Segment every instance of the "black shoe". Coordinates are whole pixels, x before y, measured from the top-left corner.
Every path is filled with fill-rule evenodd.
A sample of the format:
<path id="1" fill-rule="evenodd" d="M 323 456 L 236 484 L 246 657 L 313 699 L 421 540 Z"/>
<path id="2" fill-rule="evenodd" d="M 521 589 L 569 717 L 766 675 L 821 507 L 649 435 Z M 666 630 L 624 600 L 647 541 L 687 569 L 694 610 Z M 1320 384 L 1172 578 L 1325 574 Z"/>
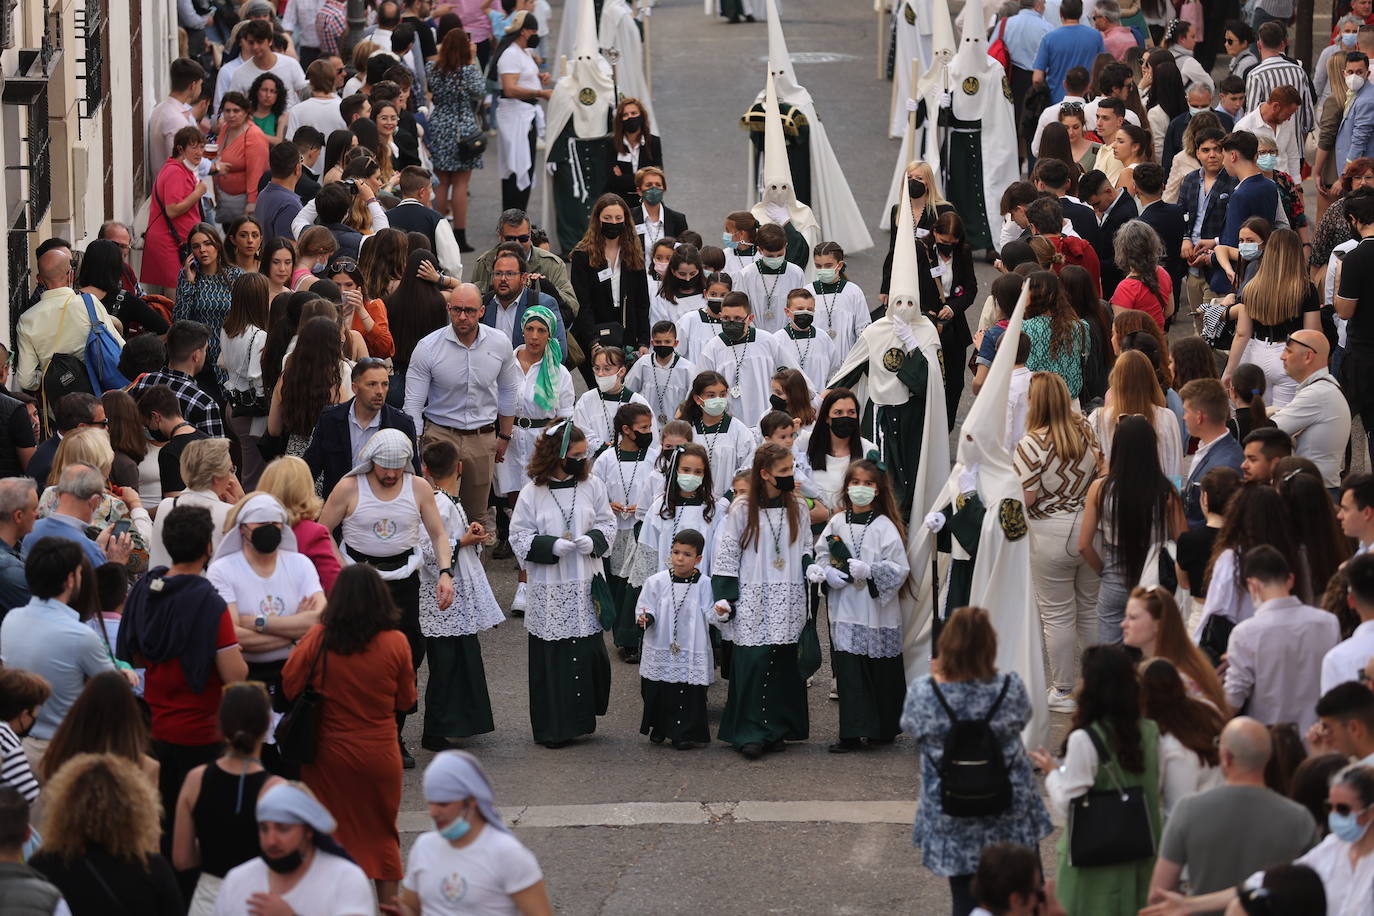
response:
<path id="1" fill-rule="evenodd" d="M 414 769 L 416 766 L 416 762 L 403 741 L 398 741 L 403 765 L 403 769 Z"/>
<path id="2" fill-rule="evenodd" d="M 859 750 L 861 747 L 860 739 L 854 738 L 845 738 L 831 744 L 827 747 L 829 752 L 839 754 L 848 753 Z"/>
<path id="3" fill-rule="evenodd" d="M 508 539 L 501 539 L 492 552 L 492 559 L 503 560 L 514 558 L 513 550 Z"/>
<path id="4" fill-rule="evenodd" d="M 768 743 L 764 746 L 765 751 L 772 753 L 781 752 L 787 749 L 786 742 L 782 739 L 778 739 Z"/>
<path id="5" fill-rule="evenodd" d="M 525 611 L 520 609 L 510 609 L 510 616 L 513 618 L 523 618 L 525 615 Z"/>
<path id="6" fill-rule="evenodd" d="M 556 741 L 542 742 L 543 746 L 549 749 L 561 749 L 571 744 L 571 739 L 565 739 Z"/>
<path id="7" fill-rule="evenodd" d="M 741 22 L 741 18 L 737 15 L 734 15 L 728 18 L 728 24 L 738 24 Z"/>
<path id="8" fill-rule="evenodd" d="M 446 738 L 438 736 L 422 735 L 421 742 L 421 747 L 425 750 L 439 752 L 451 749 L 452 745 Z"/>
<path id="9" fill-rule="evenodd" d="M 622 659 L 626 664 L 639 664 L 641 660 L 641 654 L 639 650 L 635 648 L 627 648 L 623 650 Z"/>
<path id="10" fill-rule="evenodd" d="M 758 20 L 751 14 L 745 14 L 744 20 L 749 23 L 754 23 Z"/>
<path id="11" fill-rule="evenodd" d="M 476 250 L 468 243 L 465 229 L 453 229 L 455 238 L 462 253 L 470 253 Z"/>
<path id="12" fill-rule="evenodd" d="M 739 748 L 740 752 L 746 759 L 753 760 L 759 759 L 764 754 L 764 748 L 762 744 L 755 742 L 751 742 L 745 744 Z"/>
<path id="13" fill-rule="evenodd" d="M 654 734 L 650 736 L 650 741 L 655 744 L 659 745 L 663 744 L 665 740 L 665 736 L 661 734 Z"/>
<path id="14" fill-rule="evenodd" d="M 672 740 L 672 747 L 676 750 L 682 751 L 694 749 L 697 745 L 693 742 L 680 740 Z"/>

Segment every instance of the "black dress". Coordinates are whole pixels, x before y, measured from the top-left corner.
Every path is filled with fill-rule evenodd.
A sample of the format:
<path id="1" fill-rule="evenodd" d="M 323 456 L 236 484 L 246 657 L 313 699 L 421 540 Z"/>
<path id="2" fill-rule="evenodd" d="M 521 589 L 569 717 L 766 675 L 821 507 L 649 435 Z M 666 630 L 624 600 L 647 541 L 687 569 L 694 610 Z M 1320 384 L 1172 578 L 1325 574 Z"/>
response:
<path id="1" fill-rule="evenodd" d="M 944 383 L 948 429 L 953 429 L 956 413 L 964 387 L 964 373 L 967 367 L 967 349 L 973 343 L 966 313 L 971 304 L 975 301 L 978 289 L 972 253 L 966 243 L 955 247 L 950 264 L 952 281 L 943 303 L 955 313 L 947 320 L 937 324 L 944 361 Z M 937 252 L 933 263 L 941 263 Z"/>
<path id="2" fill-rule="evenodd" d="M 118 860 L 100 848 L 88 848 L 86 854 L 69 862 L 52 853 L 38 852 L 27 864 L 41 873 L 60 890 L 73 916 L 109 916 L 126 913 L 142 916 L 184 916 L 186 907 L 171 866 L 163 856 L 155 853 L 149 856 L 147 864 Z"/>
<path id="3" fill-rule="evenodd" d="M 255 815 L 256 800 L 264 785 L 273 774 L 265 770 L 240 776 L 226 771 L 213 761 L 206 766 L 192 816 L 200 851 L 201 870 L 221 879 L 231 869 L 257 856 L 259 852 L 258 830 Z"/>
<path id="4" fill-rule="evenodd" d="M 634 173 L 647 166 L 663 167 L 663 160 L 660 137 L 651 133 L 644 137 L 644 142 L 639 153 L 637 165 L 632 165 L 629 154 L 615 149 L 614 154 L 617 158 L 610 161 L 603 192 L 617 194 L 623 198 L 631 210 L 641 205 L 641 199 L 635 188 Z"/>

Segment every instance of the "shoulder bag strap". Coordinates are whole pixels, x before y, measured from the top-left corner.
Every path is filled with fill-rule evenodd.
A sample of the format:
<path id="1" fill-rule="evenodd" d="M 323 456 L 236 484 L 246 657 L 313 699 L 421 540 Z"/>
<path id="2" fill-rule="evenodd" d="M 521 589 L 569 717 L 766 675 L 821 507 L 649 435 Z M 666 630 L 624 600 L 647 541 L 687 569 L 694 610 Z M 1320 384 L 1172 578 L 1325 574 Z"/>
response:
<path id="1" fill-rule="evenodd" d="M 985 723 L 990 722 L 995 715 L 1009 688 L 1010 678 L 1009 674 L 1004 676 L 1001 689 L 998 694 L 995 700 L 982 720 Z"/>
<path id="2" fill-rule="evenodd" d="M 128 916 L 129 911 L 104 878 L 90 861 L 88 857 L 83 857 L 82 861 L 87 870 L 108 898 L 118 909 L 118 913 Z"/>
<path id="3" fill-rule="evenodd" d="M 1093 744 L 1099 756 L 1098 767 L 1105 770 L 1118 792 L 1124 792 L 1122 781 L 1114 770 L 1115 758 L 1111 753 L 1097 731 L 1098 726 L 1095 722 L 1085 730 Z"/>
<path id="4" fill-rule="evenodd" d="M 163 217 L 175 245 L 179 250 L 183 243 L 174 226 L 172 219 L 168 213 L 159 193 L 155 185 L 153 197 Z"/>
<path id="5" fill-rule="evenodd" d="M 931 686 L 935 696 L 940 705 L 948 717 L 953 721 L 959 721 L 953 710 L 952 710 L 934 678 L 932 677 L 931 682 Z"/>

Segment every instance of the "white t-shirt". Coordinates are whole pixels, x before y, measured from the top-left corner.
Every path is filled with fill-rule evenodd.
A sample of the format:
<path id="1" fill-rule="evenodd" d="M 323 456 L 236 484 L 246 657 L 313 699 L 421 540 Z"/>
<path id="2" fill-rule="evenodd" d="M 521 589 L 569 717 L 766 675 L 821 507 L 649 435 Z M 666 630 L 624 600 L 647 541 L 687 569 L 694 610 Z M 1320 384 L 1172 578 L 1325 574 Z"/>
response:
<path id="1" fill-rule="evenodd" d="M 317 850 L 307 872 L 282 899 L 296 912 L 313 916 L 373 916 L 377 911 L 371 882 L 359 866 L 340 857 Z M 230 870 L 225 877 L 215 902 L 214 916 L 249 916 L 247 901 L 252 894 L 268 892 L 268 867 L 259 856 Z"/>
<path id="2" fill-rule="evenodd" d="M 276 53 L 276 61 L 270 70 L 282 80 L 288 91 L 286 101 L 288 109 L 294 108 L 300 98 L 310 98 L 310 89 L 302 69 L 296 59 L 281 53 Z M 261 75 L 270 71 L 259 68 L 254 60 L 248 59 L 237 69 L 230 80 L 229 89 L 248 94 L 254 81 Z"/>
<path id="3" fill-rule="evenodd" d="M 292 137 L 301 126 L 309 125 L 319 130 L 327 138 L 332 131 L 347 129 L 340 112 L 340 101 L 339 97 L 323 98 L 312 97 L 298 103 L 291 111 L 289 130 Z"/>
<path id="4" fill-rule="evenodd" d="M 264 579 L 253 570 L 243 552 L 237 552 L 212 562 L 207 571 L 207 577 L 227 604 L 235 604 L 239 614 L 275 616 L 289 616 L 297 613 L 302 600 L 322 590 L 317 571 L 309 558 L 292 550 L 278 550 L 276 568 L 270 577 Z M 244 653 L 245 659 L 252 662 L 284 661 L 291 649 L 284 648 L 260 653 Z"/>
<path id="5" fill-rule="evenodd" d="M 529 888 L 542 879 L 542 872 L 533 854 L 513 836 L 485 825 L 477 838 L 463 848 L 456 848 L 435 831 L 426 832 L 417 838 L 411 850 L 402 887 L 419 895 L 424 914 L 479 914 L 495 916 L 515 916 L 520 912 L 510 897 Z"/>
<path id="6" fill-rule="evenodd" d="M 516 45 L 512 45 L 507 48 L 498 61 L 498 75 L 515 74 L 519 77 L 516 82 L 517 87 L 530 90 L 537 90 L 541 88 L 538 66 L 525 50 Z"/>

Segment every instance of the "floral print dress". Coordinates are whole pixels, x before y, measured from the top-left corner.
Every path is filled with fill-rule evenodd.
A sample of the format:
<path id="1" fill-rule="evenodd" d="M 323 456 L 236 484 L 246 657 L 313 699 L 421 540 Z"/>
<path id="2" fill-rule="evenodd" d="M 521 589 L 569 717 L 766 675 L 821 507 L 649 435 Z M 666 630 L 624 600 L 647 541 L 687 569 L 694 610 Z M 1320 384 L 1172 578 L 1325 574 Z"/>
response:
<path id="1" fill-rule="evenodd" d="M 434 108 L 429 117 L 429 129 L 426 135 L 434 168 L 440 171 L 464 171 L 483 168 L 482 155 L 465 159 L 460 150 L 459 140 L 462 136 L 476 132 L 479 127 L 475 111 L 485 92 L 485 82 L 477 65 L 471 62 L 458 71 L 438 70 L 433 60 L 425 65 Z"/>

